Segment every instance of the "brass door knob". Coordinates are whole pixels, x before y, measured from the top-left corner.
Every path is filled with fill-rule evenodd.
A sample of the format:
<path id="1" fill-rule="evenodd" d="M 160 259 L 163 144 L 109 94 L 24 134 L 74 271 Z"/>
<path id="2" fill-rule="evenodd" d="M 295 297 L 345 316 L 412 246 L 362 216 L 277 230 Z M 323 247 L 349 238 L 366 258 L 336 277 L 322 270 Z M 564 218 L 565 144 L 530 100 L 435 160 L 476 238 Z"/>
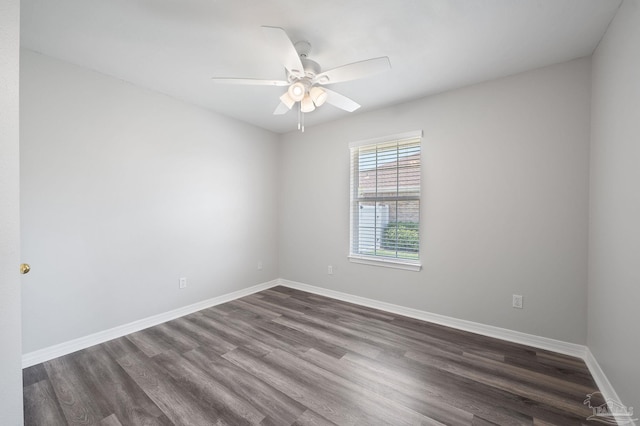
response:
<path id="1" fill-rule="evenodd" d="M 28 274 L 31 269 L 30 265 L 24 263 L 20 265 L 20 273 L 23 274 Z"/>

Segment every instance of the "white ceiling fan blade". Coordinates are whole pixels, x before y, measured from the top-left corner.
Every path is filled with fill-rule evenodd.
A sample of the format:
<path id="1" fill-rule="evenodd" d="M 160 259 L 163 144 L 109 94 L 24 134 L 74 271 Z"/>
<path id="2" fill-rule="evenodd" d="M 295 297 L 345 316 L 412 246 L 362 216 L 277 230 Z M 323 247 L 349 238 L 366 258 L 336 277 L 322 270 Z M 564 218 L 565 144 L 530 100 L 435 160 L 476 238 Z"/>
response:
<path id="1" fill-rule="evenodd" d="M 360 108 L 359 104 L 349 98 L 334 91 L 324 88 L 327 94 L 326 104 L 327 103 L 349 112 L 352 112 Z"/>
<path id="2" fill-rule="evenodd" d="M 317 75 L 314 81 L 320 84 L 329 84 L 353 80 L 380 73 L 391 69 L 391 65 L 388 57 L 384 57 L 374 58 L 341 66 L 321 73 Z"/>
<path id="3" fill-rule="evenodd" d="M 280 102 L 280 103 L 276 108 L 273 113 L 273 115 L 282 115 L 288 112 L 290 109 L 287 105 L 282 102 Z"/>
<path id="4" fill-rule="evenodd" d="M 263 33 L 274 50 L 281 64 L 292 74 L 301 78 L 304 74 L 304 69 L 299 56 L 295 48 L 293 43 L 283 29 L 279 27 L 262 26 Z"/>
<path id="5" fill-rule="evenodd" d="M 242 85 L 255 85 L 278 86 L 288 86 L 290 83 L 286 81 L 282 80 L 251 79 L 249 78 L 215 78 L 215 77 L 211 79 L 217 83 L 231 84 Z"/>

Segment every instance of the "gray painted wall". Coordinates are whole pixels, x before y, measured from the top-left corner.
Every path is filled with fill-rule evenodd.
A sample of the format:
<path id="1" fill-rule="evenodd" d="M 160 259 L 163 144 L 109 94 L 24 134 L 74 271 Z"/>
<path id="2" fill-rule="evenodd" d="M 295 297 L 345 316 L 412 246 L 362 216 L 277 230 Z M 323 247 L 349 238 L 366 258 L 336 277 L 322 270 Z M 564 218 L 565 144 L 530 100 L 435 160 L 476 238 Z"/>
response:
<path id="1" fill-rule="evenodd" d="M 272 279 L 276 276 L 392 303 L 566 341 L 589 344 L 625 404 L 639 406 L 640 369 L 633 363 L 640 348 L 629 330 L 638 322 L 638 268 L 634 256 L 640 249 L 638 188 L 638 121 L 640 56 L 634 42 L 640 38 L 639 1 L 626 0 L 593 58 L 593 79 L 589 59 L 577 60 L 350 117 L 298 133 L 278 136 L 81 68 L 27 51 L 23 52 L 22 83 L 22 190 L 24 258 L 34 264 L 34 272 L 25 278 L 24 313 L 25 353 Z M 417 273 L 348 263 L 348 142 L 418 129 L 424 130 L 422 271 Z M 3 160 L 15 154 L 17 95 L 17 55 L 2 55 L 0 77 L 8 79 L 9 92 L 0 97 Z M 0 280 L 3 347 L 19 346 L 19 294 L 15 272 Z M 0 424 L 17 424 L 18 355 L 5 350 L 1 358 L 0 382 L 10 384 L 1 388 Z M 0 40 L 17 50 L 17 2 L 3 3 L 2 28 L 14 28 L 14 37 Z M 2 247 L 3 271 L 9 271 L 18 261 L 16 246 Z M 16 200 L 15 190 L 3 176 L 0 192 L 3 201 Z M 511 309 L 511 293 L 524 294 L 525 310 Z M 190 278 L 187 290 L 176 289 L 179 276 Z M 591 131 L 591 165 L 589 173 L 589 136 Z M 334 275 L 327 275 L 327 265 L 333 265 Z M 16 171 L 3 164 L 2 173 Z"/>
<path id="2" fill-rule="evenodd" d="M 0 343 L 0 425 L 23 425 L 22 406 L 21 341 L 21 320 L 20 316 L 21 292 L 18 268 L 20 262 L 19 209 L 19 30 L 19 19 L 20 3 L 16 0 L 0 1 Z"/>
<path id="3" fill-rule="evenodd" d="M 589 298 L 588 345 L 622 400 L 623 404 L 635 407 L 636 415 L 640 410 L 640 366 L 637 361 L 640 350 L 640 335 L 637 330 L 640 319 L 640 221 L 640 48 L 640 2 L 636 0 L 625 0 L 593 57 L 593 79 L 590 202 Z"/>
<path id="4" fill-rule="evenodd" d="M 335 122 L 284 135 L 281 146 L 279 249 L 281 277 L 300 282 L 440 314 L 580 344 L 586 343 L 587 222 L 590 113 L 590 60 L 586 58 L 536 70 L 372 112 L 358 114 Z M 419 129 L 423 129 L 423 196 L 421 208 L 421 273 L 349 263 L 349 142 Z M 513 293 L 524 295 L 524 310 L 510 307 Z M 334 275 L 327 275 L 327 265 L 333 265 Z"/>
<path id="5" fill-rule="evenodd" d="M 34 266 L 23 287 L 23 336 L 25 353 L 63 342 L 277 278 L 277 135 L 112 78 L 28 51 L 23 51 L 21 73 L 21 191 L 23 256 Z M 178 288 L 179 277 L 188 277 L 188 288 Z M 259 261 L 263 262 L 263 270 L 256 268 Z"/>

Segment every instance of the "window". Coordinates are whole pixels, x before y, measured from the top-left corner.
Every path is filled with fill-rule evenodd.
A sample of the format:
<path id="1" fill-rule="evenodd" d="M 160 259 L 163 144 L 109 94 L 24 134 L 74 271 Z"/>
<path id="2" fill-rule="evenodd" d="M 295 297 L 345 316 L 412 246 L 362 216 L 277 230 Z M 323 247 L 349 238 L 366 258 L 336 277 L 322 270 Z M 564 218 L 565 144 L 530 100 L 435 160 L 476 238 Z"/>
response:
<path id="1" fill-rule="evenodd" d="M 421 143 L 422 131 L 414 132 L 350 144 L 351 158 L 351 213 L 350 260 L 355 262 L 394 267 L 412 270 L 420 270 L 419 247 L 420 198 L 421 176 Z"/>

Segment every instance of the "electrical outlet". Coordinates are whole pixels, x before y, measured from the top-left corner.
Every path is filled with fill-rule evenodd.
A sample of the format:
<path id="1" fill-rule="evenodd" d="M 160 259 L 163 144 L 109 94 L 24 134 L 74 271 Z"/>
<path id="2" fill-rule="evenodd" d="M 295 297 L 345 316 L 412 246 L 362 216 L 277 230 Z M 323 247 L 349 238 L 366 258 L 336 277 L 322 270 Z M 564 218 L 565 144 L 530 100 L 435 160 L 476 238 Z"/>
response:
<path id="1" fill-rule="evenodd" d="M 514 294 L 513 296 L 512 303 L 512 307 L 515 308 L 522 309 L 523 307 L 523 296 Z"/>
<path id="2" fill-rule="evenodd" d="M 263 265 L 262 261 L 258 261 L 257 265 L 257 269 L 260 270 L 262 270 L 263 269 Z"/>
<path id="3" fill-rule="evenodd" d="M 185 277 L 183 277 L 179 279 L 179 288 L 182 289 L 186 288 L 187 286 L 187 278 Z"/>
<path id="4" fill-rule="evenodd" d="M 330 275 L 334 274 L 333 273 L 333 267 L 332 265 L 328 265 L 327 272 Z"/>

